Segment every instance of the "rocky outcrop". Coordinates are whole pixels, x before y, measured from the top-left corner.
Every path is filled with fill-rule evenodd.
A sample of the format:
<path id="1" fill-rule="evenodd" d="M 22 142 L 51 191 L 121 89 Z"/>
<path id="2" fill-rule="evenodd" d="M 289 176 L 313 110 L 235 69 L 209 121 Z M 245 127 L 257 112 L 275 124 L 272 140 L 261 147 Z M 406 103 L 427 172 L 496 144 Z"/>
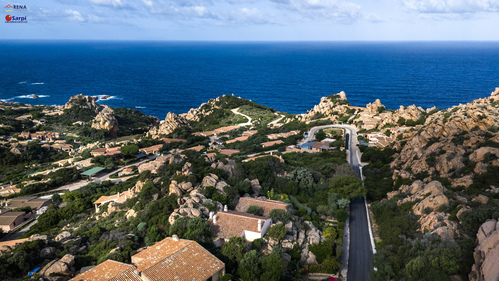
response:
<path id="1" fill-rule="evenodd" d="M 117 120 L 114 115 L 114 110 L 109 107 L 105 106 L 102 111 L 100 111 L 94 119 L 92 123 L 92 128 L 105 130 L 109 132 L 111 137 L 115 138 L 117 137 L 118 129 L 118 124 Z"/>
<path id="2" fill-rule="evenodd" d="M 39 273 L 41 276 L 46 277 L 44 278 L 50 277 L 51 274 L 67 276 L 71 276 L 73 274 L 74 270 L 73 266 L 75 262 L 75 258 L 73 255 L 67 254 L 58 260 L 54 260 L 47 264 Z"/>
<path id="3" fill-rule="evenodd" d="M 312 120 L 318 116 L 327 117 L 331 118 L 333 120 L 338 120 L 340 115 L 345 114 L 349 108 L 349 104 L 347 100 L 345 92 L 343 91 L 335 95 L 332 95 L 328 97 L 322 97 L 319 104 L 314 106 L 315 107 L 306 113 L 298 115 L 297 118 L 303 122 L 307 122 Z"/>
<path id="4" fill-rule="evenodd" d="M 93 112 L 97 114 L 98 112 L 102 110 L 103 106 L 95 102 L 99 99 L 96 97 L 85 96 L 82 94 L 78 94 L 80 95 L 72 96 L 69 101 L 65 104 L 63 109 L 69 109 L 73 107 L 76 107 L 88 109 L 92 110 Z"/>
<path id="5" fill-rule="evenodd" d="M 499 166 L 499 148 L 486 144 L 491 143 L 499 143 L 499 135 L 493 127 L 499 125 L 499 109 L 492 104 L 492 97 L 484 99 L 476 100 L 470 103 L 453 107 L 428 116 L 423 126 L 416 126 L 414 130 L 406 130 L 402 135 L 405 145 L 399 144 L 394 146 L 402 151 L 396 155 L 391 167 L 395 169 L 394 177 L 411 178 L 418 174 L 427 174 L 427 181 L 431 177 L 450 178 L 453 186 L 462 186 L 467 187 L 473 183 L 471 173 L 482 174 L 487 172 L 489 166 Z"/>
<path id="6" fill-rule="evenodd" d="M 478 245 L 475 249 L 474 254 L 474 258 L 475 262 L 472 267 L 472 270 L 469 275 L 470 281 L 496 281 L 499 277 L 499 267 L 497 263 L 499 260 L 499 224 L 498 220 L 494 219 L 493 220 L 489 220 L 482 224 L 478 231 L 477 235 Z"/>
<path id="7" fill-rule="evenodd" d="M 158 138 L 162 135 L 167 135 L 171 133 L 178 128 L 183 127 L 187 127 L 192 128 L 192 127 L 188 120 L 182 116 L 180 116 L 174 113 L 170 112 L 166 115 L 166 116 L 165 120 L 161 122 L 161 124 L 157 127 L 152 128 L 148 133 L 148 135 L 152 136 L 154 138 Z"/>
<path id="8" fill-rule="evenodd" d="M 186 197 L 178 199 L 178 204 L 180 207 L 174 210 L 171 214 L 169 218 L 169 222 L 172 226 L 176 219 L 180 217 L 188 217 L 192 218 L 199 217 L 208 217 L 210 210 L 202 204 L 215 204 L 211 199 L 208 199 L 203 195 L 194 190 L 195 191 L 190 192 L 190 198 Z M 215 207 L 216 205 L 217 210 L 222 210 L 223 207 L 221 203 L 216 202 Z"/>
<path id="9" fill-rule="evenodd" d="M 375 102 L 367 104 L 366 107 L 366 111 L 371 114 L 376 115 L 374 114 L 382 113 L 379 111 L 382 111 L 386 108 L 380 103 L 382 102 L 378 99 L 376 99 Z"/>
<path id="10" fill-rule="evenodd" d="M 55 237 L 55 241 L 58 242 L 63 242 L 70 238 L 71 238 L 71 233 L 68 231 L 64 231 L 62 232 L 58 235 Z"/>

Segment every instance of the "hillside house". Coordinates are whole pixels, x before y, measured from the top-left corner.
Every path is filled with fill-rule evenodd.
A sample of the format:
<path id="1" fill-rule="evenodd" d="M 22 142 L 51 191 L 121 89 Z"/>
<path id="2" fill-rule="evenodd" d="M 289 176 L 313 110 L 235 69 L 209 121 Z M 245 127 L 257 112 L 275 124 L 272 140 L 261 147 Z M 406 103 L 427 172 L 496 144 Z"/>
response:
<path id="1" fill-rule="evenodd" d="M 7 232 L 13 229 L 21 224 L 25 221 L 25 213 L 23 212 L 5 212 L 0 215 L 0 228 L 5 232 Z"/>
<path id="2" fill-rule="evenodd" d="M 267 217 L 270 216 L 270 211 L 274 209 L 280 209 L 286 211 L 289 204 L 278 201 L 272 200 L 260 199 L 249 197 L 241 197 L 239 200 L 238 204 L 236 205 L 235 210 L 239 212 L 246 212 L 249 207 L 249 206 L 254 205 L 259 206 L 263 211 L 263 216 Z"/>
<path id="3" fill-rule="evenodd" d="M 261 143 L 261 146 L 265 148 L 266 147 L 270 147 L 278 144 L 282 144 L 285 143 L 281 140 L 275 140 L 277 141 L 272 141 Z"/>
<path id="4" fill-rule="evenodd" d="M 235 236 L 244 238 L 250 242 L 263 237 L 266 233 L 272 222 L 269 217 L 258 216 L 243 212 L 225 210 L 227 211 L 219 212 L 213 215 L 211 212 L 209 221 L 214 239 L 215 245 L 220 246 L 226 241 Z"/>

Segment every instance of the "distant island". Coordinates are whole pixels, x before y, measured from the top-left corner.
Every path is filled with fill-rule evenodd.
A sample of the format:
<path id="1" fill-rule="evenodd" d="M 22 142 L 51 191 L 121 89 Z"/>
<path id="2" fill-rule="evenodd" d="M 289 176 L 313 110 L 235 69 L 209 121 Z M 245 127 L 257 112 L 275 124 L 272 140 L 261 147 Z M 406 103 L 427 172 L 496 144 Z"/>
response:
<path id="1" fill-rule="evenodd" d="M 493 280 L 499 276 L 499 269 L 496 265 L 499 249 L 499 87 L 489 97 L 444 109 L 409 106 L 390 111 L 378 99 L 362 107 L 351 106 L 344 92 L 322 98 L 318 104 L 304 114 L 288 114 L 233 95 L 225 95 L 208 101 L 182 114 L 168 113 L 163 121 L 134 109 L 116 108 L 99 104 L 98 97 L 75 95 L 63 106 L 36 106 L 0 101 L 0 181 L 1 211 L 0 272 L 5 280 L 118 280 L 159 280 L 158 274 L 182 279 L 188 273 L 200 280 L 320 280 L 333 276 L 341 280 L 349 275 L 349 256 L 352 199 L 367 197 L 369 229 L 374 243 L 365 252 L 373 253 L 371 280 Z"/>

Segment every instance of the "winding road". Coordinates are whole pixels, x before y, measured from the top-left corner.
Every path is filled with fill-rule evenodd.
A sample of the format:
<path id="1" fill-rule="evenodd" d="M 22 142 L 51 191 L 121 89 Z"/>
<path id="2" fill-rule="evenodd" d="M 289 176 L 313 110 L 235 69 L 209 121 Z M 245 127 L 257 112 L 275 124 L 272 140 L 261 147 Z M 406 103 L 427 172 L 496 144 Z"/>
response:
<path id="1" fill-rule="evenodd" d="M 236 108 L 231 110 L 234 114 L 243 116 L 244 117 L 248 119 L 248 122 L 239 124 L 237 124 L 237 126 L 242 127 L 247 126 L 251 126 L 252 124 L 252 118 L 249 116 L 239 112 L 239 108 Z"/>
<path id="2" fill-rule="evenodd" d="M 368 220 L 365 198 L 359 197 L 352 200 L 350 206 L 349 228 L 350 236 L 350 241 L 348 253 L 348 268 L 346 279 L 350 281 L 367 281 L 369 274 L 373 268 L 371 260 L 372 260 L 373 250 L 372 235 L 370 232 L 370 224 Z M 347 125 L 327 125 L 314 127 L 309 132 L 308 137 L 303 140 L 301 144 L 314 140 L 316 132 L 321 129 L 332 128 L 344 128 L 349 135 L 349 148 L 347 151 L 347 160 L 358 177 L 362 179 L 362 175 L 359 155 L 359 148 L 355 145 L 358 143 L 357 138 L 357 131 L 356 127 Z"/>

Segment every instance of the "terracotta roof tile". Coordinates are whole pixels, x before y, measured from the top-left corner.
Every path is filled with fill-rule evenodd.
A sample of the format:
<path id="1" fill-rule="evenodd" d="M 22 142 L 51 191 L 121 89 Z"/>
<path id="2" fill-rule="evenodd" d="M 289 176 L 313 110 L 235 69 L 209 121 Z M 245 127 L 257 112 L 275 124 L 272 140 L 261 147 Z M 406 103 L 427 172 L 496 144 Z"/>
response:
<path id="1" fill-rule="evenodd" d="M 210 253 L 195 241 L 180 239 L 177 241 L 169 237 L 145 249 L 132 257 L 132 263 L 134 263 L 139 271 L 151 280 L 174 280 L 178 281 L 191 280 L 206 280 L 221 270 L 225 268 L 224 263 Z"/>
<path id="2" fill-rule="evenodd" d="M 233 211 L 228 211 L 226 212 L 219 212 L 216 214 L 217 218 L 216 223 L 213 223 L 213 220 L 209 220 L 212 230 L 213 236 L 216 238 L 220 238 L 229 239 L 234 236 L 241 237 L 245 231 L 262 232 L 258 230 L 258 221 L 261 220 L 262 224 L 267 220 L 271 218 L 267 217 L 259 216 L 243 212 Z"/>
<path id="3" fill-rule="evenodd" d="M 70 280 L 79 281 L 86 281 L 90 280 L 95 281 L 123 281 L 127 280 L 134 281 L 142 281 L 142 280 L 135 271 L 135 266 L 128 264 L 123 263 L 112 260 L 107 260 L 93 268 L 78 275 Z"/>
<path id="4" fill-rule="evenodd" d="M 288 204 L 279 201 L 258 199 L 249 197 L 241 197 L 235 209 L 237 211 L 242 212 L 246 212 L 249 206 L 254 205 L 258 206 L 263 209 L 263 215 L 265 216 L 269 216 L 272 209 L 279 209 L 286 210 Z"/>
<path id="5" fill-rule="evenodd" d="M 262 147 L 268 147 L 278 144 L 280 144 L 285 143 L 281 140 L 275 140 L 277 141 L 272 141 L 261 143 Z"/>

